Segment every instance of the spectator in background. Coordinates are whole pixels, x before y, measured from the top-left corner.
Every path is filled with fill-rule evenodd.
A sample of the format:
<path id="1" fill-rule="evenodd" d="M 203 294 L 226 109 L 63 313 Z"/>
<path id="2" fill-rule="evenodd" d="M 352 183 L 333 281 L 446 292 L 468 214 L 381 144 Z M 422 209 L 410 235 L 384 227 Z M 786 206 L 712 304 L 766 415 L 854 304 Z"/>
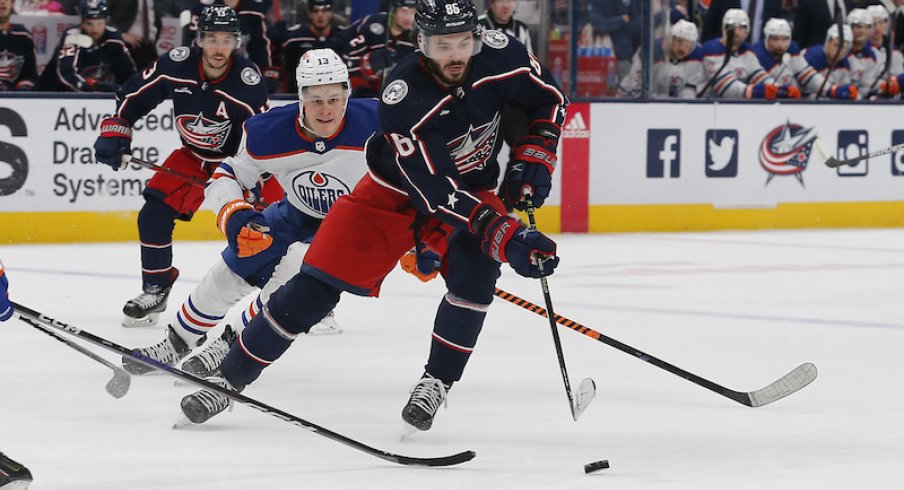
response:
<path id="1" fill-rule="evenodd" d="M 37 84 L 37 90 L 61 92 L 115 92 L 137 69 L 119 32 L 107 25 L 109 13 L 106 0 L 80 0 L 79 9 L 82 20 L 80 26 L 67 30 L 56 49 L 55 54 L 42 73 Z"/>
<path id="2" fill-rule="evenodd" d="M 295 71 L 301 57 L 306 51 L 313 49 L 332 48 L 333 38 L 339 29 L 334 21 L 333 8 L 334 0 L 308 0 L 307 4 L 308 22 L 287 27 L 283 25 L 276 28 L 271 36 L 279 58 L 286 87 L 286 93 L 297 93 L 297 81 L 295 75 Z"/>
<path id="3" fill-rule="evenodd" d="M 143 70 L 157 59 L 157 54 L 155 45 L 157 37 L 158 27 L 155 12 L 155 0 L 113 0 L 110 4 L 110 13 L 109 24 L 121 32 L 123 41 L 127 44 L 129 51 L 139 70 Z"/>
<path id="4" fill-rule="evenodd" d="M 640 28 L 639 1 L 625 0 L 586 0 L 588 18 L 595 35 L 600 34 L 606 35 L 610 38 L 615 56 L 618 62 L 619 80 L 627 75 L 630 70 L 632 58 L 637 47 L 635 41 L 638 37 Z"/>
<path id="5" fill-rule="evenodd" d="M 797 0 L 797 6 L 794 10 L 794 22 L 792 32 L 792 39 L 800 46 L 806 47 L 822 45 L 826 38 L 827 29 L 835 23 L 835 16 L 838 12 L 842 17 L 846 16 L 847 11 L 844 0 Z"/>
<path id="6" fill-rule="evenodd" d="M 478 20 L 485 28 L 499 30 L 508 34 L 522 42 L 529 52 L 533 52 L 531 44 L 531 39 L 530 32 L 526 24 L 514 18 L 516 4 L 516 0 L 490 0 L 486 13 L 480 16 Z"/>
<path id="7" fill-rule="evenodd" d="M 29 30 L 20 24 L 11 24 L 11 17 L 14 5 L 14 0 L 0 0 L 0 91 L 14 90 L 21 91 L 32 90 L 37 80 L 37 75 L 35 45 Z"/>
<path id="8" fill-rule="evenodd" d="M 747 13 L 750 24 L 748 40 L 751 44 L 758 42 L 762 37 L 762 29 L 768 19 L 773 18 L 781 18 L 783 14 L 783 0 L 712 0 L 704 18 L 702 29 L 702 38 L 704 42 L 722 35 L 721 23 L 725 13 L 730 9 L 740 9 Z M 826 0 L 816 0 L 825 3 Z M 825 31 L 820 36 L 820 42 Z"/>
<path id="9" fill-rule="evenodd" d="M 691 99 L 696 97 L 696 93 L 705 83 L 702 49 L 697 42 L 699 36 L 697 27 L 691 22 L 681 19 L 670 27 L 668 36 L 663 40 L 657 40 L 655 45 L 663 48 L 654 50 L 655 58 L 652 68 L 651 83 L 652 81 L 651 94 L 654 98 L 674 98 Z M 642 50 L 638 49 L 634 57 L 630 73 L 619 84 L 618 93 L 619 97 L 640 97 L 642 90 Z"/>

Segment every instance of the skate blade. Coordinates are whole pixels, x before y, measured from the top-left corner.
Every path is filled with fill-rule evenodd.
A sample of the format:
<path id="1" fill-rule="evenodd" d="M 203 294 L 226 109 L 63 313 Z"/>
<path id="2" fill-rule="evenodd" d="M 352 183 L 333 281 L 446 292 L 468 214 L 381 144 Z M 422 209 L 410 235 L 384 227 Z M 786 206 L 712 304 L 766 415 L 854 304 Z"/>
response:
<path id="1" fill-rule="evenodd" d="M 120 325 L 126 328 L 137 328 L 155 326 L 157 323 L 159 317 L 159 313 L 152 313 L 144 317 L 135 318 L 124 315 Z"/>
<path id="2" fill-rule="evenodd" d="M 338 326 L 325 325 L 320 322 L 312 327 L 307 333 L 307 335 L 316 336 L 321 336 L 336 335 L 340 334 L 344 331 Z"/>
<path id="3" fill-rule="evenodd" d="M 32 481 L 21 480 L 17 480 L 3 485 L 3 490 L 24 490 L 28 489 Z"/>
<path id="4" fill-rule="evenodd" d="M 403 442 L 412 437 L 416 433 L 420 432 L 420 430 L 404 421 L 402 423 L 402 432 L 400 436 L 400 442 Z"/>
<path id="5" fill-rule="evenodd" d="M 175 430 L 183 428 L 188 426 L 195 425 L 184 413 L 180 413 L 179 417 L 172 427 Z"/>

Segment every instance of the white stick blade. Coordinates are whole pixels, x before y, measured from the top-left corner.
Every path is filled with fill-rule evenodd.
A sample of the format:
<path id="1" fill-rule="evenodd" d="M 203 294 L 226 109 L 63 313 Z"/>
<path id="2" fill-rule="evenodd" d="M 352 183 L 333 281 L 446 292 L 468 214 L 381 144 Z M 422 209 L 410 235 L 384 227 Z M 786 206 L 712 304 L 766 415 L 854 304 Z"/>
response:
<path id="1" fill-rule="evenodd" d="M 596 393 L 596 386 L 594 381 L 590 378 L 585 378 L 580 384 L 574 398 L 574 404 L 573 417 L 576 422 L 595 397 Z"/>
<path id="2" fill-rule="evenodd" d="M 749 393 L 752 407 L 757 407 L 769 404 L 794 393 L 805 387 L 814 381 L 818 374 L 816 366 L 811 363 L 806 363 L 799 366 L 778 380 L 763 388 Z"/>
<path id="3" fill-rule="evenodd" d="M 127 394 L 129 390 L 131 378 L 128 372 L 120 368 L 115 368 L 113 378 L 106 384 L 106 391 L 115 398 L 121 398 Z"/>

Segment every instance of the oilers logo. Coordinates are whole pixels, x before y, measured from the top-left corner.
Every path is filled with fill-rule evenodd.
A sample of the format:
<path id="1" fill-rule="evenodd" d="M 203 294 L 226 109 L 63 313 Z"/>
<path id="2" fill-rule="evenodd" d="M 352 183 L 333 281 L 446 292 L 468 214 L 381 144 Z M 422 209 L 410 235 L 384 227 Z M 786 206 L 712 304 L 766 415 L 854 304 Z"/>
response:
<path id="1" fill-rule="evenodd" d="M 11 83 L 17 80 L 22 67 L 24 63 L 24 57 L 5 50 L 0 52 L 0 82 L 7 82 Z"/>
<path id="2" fill-rule="evenodd" d="M 349 187 L 337 177 L 323 172 L 310 170 L 298 174 L 293 178 L 292 187 L 300 202 L 309 210 L 320 217 L 324 217 L 338 198 L 351 192 Z"/>
<path id="3" fill-rule="evenodd" d="M 807 167 L 814 140 L 817 136 L 813 128 L 805 128 L 800 125 L 792 123 L 788 120 L 785 124 L 777 127 L 770 131 L 761 143 L 759 150 L 759 158 L 762 166 L 769 174 L 766 182 L 767 186 L 776 175 L 793 175 L 803 187 L 804 183 L 802 173 Z"/>
<path id="4" fill-rule="evenodd" d="M 197 149 L 206 151 L 217 152 L 221 151 L 226 143 L 233 124 L 229 120 L 219 121 L 209 119 L 200 114 L 194 115 L 188 114 L 176 116 L 176 127 L 180 135 L 187 144 Z"/>
<path id="5" fill-rule="evenodd" d="M 467 132 L 448 143 L 452 158 L 460 174 L 464 174 L 470 171 L 483 169 L 491 156 L 496 143 L 501 115 L 497 112 L 492 121 L 478 127 L 470 126 Z"/>

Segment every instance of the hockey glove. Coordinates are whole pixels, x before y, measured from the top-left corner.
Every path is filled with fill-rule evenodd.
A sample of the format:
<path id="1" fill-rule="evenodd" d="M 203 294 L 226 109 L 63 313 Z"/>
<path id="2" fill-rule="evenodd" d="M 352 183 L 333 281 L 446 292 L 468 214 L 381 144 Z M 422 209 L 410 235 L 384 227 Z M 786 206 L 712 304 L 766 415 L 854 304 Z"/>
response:
<path id="1" fill-rule="evenodd" d="M 856 85 L 850 84 L 833 84 L 827 91 L 827 95 L 831 98 L 837 100 L 854 100 L 858 98 L 858 89 Z"/>
<path id="2" fill-rule="evenodd" d="M 262 72 L 263 77 L 266 81 L 268 89 L 268 93 L 275 93 L 280 90 L 283 72 L 281 67 L 277 66 L 271 66 L 264 69 Z"/>
<path id="3" fill-rule="evenodd" d="M 380 78 L 383 70 L 391 66 L 393 62 L 392 58 L 392 54 L 388 49 L 382 48 L 367 53 L 362 56 L 360 66 L 362 76 L 370 80 L 374 80 Z"/>
<path id="4" fill-rule="evenodd" d="M 519 275 L 536 278 L 552 274 L 559 262 L 559 258 L 555 256 L 556 244 L 550 239 L 538 231 L 530 230 L 508 215 L 500 215 L 488 205 L 482 204 L 476 208 L 470 222 L 471 231 L 482 238 L 481 249 L 491 257 L 501 263 L 507 262 Z"/>
<path id="5" fill-rule="evenodd" d="M 901 85 L 904 84 L 904 74 L 901 75 L 893 76 L 885 80 L 878 82 L 877 87 L 877 95 L 883 98 L 889 98 L 901 93 Z"/>
<path id="6" fill-rule="evenodd" d="M 110 166 L 115 170 L 124 169 L 127 164 L 123 162 L 123 155 L 131 155 L 131 150 L 130 145 L 132 137 L 132 128 L 128 121 L 119 117 L 108 117 L 101 122 L 100 129 L 100 135 L 95 142 L 94 147 L 96 160 Z"/>
<path id="7" fill-rule="evenodd" d="M 12 315 L 14 310 L 8 298 L 8 280 L 3 269 L 2 263 L 0 263 L 0 321 L 7 321 Z"/>
<path id="8" fill-rule="evenodd" d="M 87 91 L 98 92 L 115 92 L 118 90 L 119 86 L 115 84 L 107 82 L 100 81 L 93 78 L 86 78 Z"/>
<path id="9" fill-rule="evenodd" d="M 793 85 L 782 85 L 777 87 L 777 98 L 784 99 L 801 99 L 801 93 L 799 88 Z"/>
<path id="10" fill-rule="evenodd" d="M 748 85 L 744 93 L 745 98 L 752 99 L 764 99 L 771 100 L 776 98 L 778 91 L 777 87 L 773 84 L 761 83 L 753 85 Z"/>
<path id="11" fill-rule="evenodd" d="M 558 141 L 556 132 L 554 137 L 546 137 L 538 135 L 527 135 L 518 140 L 512 152 L 512 157 L 504 185 L 506 200 L 518 210 L 525 210 L 524 196 L 530 194 L 533 198 L 534 207 L 541 207 L 552 188 L 552 174 L 557 163 L 556 149 Z"/>
<path id="12" fill-rule="evenodd" d="M 234 200 L 222 207 L 217 217 L 217 225 L 227 239 L 229 247 L 235 251 L 240 258 L 250 257 L 264 251 L 272 245 L 273 239 L 269 234 L 269 225 L 262 214 L 254 210 L 253 206 L 243 200 Z"/>
<path id="13" fill-rule="evenodd" d="M 428 282 L 433 279 L 438 275 L 441 264 L 439 255 L 429 250 L 424 249 L 419 253 L 413 249 L 407 252 L 400 260 L 400 264 L 403 270 L 408 273 L 413 275 L 423 282 Z"/>

